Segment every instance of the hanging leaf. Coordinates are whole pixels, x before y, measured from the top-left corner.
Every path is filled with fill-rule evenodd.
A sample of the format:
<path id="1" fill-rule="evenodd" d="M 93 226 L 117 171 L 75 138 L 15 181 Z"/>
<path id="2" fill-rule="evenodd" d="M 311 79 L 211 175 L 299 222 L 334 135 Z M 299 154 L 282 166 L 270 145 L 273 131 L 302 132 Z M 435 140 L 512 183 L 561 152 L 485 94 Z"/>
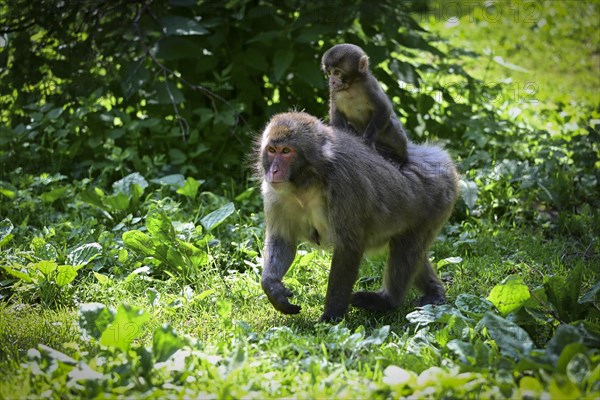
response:
<path id="1" fill-rule="evenodd" d="M 210 231 L 219 225 L 228 217 L 235 212 L 235 206 L 231 202 L 226 204 L 217 210 L 209 214 L 202 218 L 200 222 L 204 228 L 208 231 Z"/>

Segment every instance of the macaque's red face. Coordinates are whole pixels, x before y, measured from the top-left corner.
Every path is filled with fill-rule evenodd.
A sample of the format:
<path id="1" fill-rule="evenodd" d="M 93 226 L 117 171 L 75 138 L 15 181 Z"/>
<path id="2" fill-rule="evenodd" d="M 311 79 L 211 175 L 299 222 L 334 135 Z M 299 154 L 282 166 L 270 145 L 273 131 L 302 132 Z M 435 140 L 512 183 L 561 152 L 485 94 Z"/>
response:
<path id="1" fill-rule="evenodd" d="M 264 157 L 266 174 L 265 175 L 266 181 L 275 185 L 287 182 L 289 181 L 291 171 L 290 166 L 298 153 L 295 148 L 289 145 L 267 145 L 265 149 L 265 153 Z"/>
<path id="2" fill-rule="evenodd" d="M 347 80 L 342 69 L 336 68 L 325 68 L 326 73 L 328 77 L 328 83 L 330 91 L 335 92 L 347 89 L 349 85 L 347 85 Z"/>

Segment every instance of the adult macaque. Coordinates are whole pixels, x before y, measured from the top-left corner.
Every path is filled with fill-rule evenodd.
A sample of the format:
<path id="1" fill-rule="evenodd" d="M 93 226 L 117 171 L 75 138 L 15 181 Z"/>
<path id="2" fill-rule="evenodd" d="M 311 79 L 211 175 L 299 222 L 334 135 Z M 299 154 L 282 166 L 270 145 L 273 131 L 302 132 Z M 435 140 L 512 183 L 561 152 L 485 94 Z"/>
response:
<path id="1" fill-rule="evenodd" d="M 313 116 L 297 111 L 274 116 L 264 129 L 257 153 L 257 169 L 262 181 L 266 230 L 262 286 L 270 301 L 277 310 L 287 314 L 299 313 L 300 307 L 289 302 L 291 292 L 281 281 L 295 258 L 297 243 L 302 240 L 333 246 L 333 255 L 322 321 L 336 321 L 342 318 L 349 305 L 377 311 L 395 310 L 412 282 L 424 293 L 419 304 L 444 302 L 444 289 L 427 258 L 427 252 L 438 231 L 450 214 L 457 197 L 457 172 L 448 154 L 438 147 L 409 144 L 410 161 L 401 167 L 394 165 L 367 146 L 357 137 L 326 125 Z M 389 245 L 389 255 L 382 289 L 377 292 L 352 292 L 363 253 L 369 249 L 381 248 Z"/>
<path id="2" fill-rule="evenodd" d="M 327 74 L 330 94 L 330 109 L 329 113 L 330 123 L 335 127 L 353 131 L 364 138 L 368 146 L 376 147 L 383 154 L 389 155 L 398 162 L 403 163 L 407 161 L 407 149 L 409 141 L 406 132 L 393 110 L 391 101 L 386 95 L 376 79 L 369 70 L 369 59 L 365 53 L 360 47 L 350 44 L 341 44 L 334 46 L 324 53 L 322 60 L 322 70 Z"/>

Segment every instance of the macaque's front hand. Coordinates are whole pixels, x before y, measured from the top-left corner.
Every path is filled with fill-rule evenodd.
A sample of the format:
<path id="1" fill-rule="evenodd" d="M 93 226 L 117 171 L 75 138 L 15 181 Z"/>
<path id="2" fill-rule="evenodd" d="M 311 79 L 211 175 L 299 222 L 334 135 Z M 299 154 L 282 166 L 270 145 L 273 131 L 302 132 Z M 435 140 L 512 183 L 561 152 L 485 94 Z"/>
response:
<path id="1" fill-rule="evenodd" d="M 290 303 L 288 299 L 293 296 L 292 292 L 284 286 L 282 282 L 273 280 L 267 282 L 263 281 L 262 285 L 265 292 L 270 302 L 271 302 L 275 309 L 285 314 L 298 314 L 302 308 L 300 306 Z"/>

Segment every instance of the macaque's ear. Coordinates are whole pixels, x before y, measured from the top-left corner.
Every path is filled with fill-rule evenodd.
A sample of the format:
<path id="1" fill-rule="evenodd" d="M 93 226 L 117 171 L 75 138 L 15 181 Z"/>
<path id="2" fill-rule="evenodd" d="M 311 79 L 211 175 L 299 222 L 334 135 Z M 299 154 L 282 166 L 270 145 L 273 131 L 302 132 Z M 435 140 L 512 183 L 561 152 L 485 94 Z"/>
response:
<path id="1" fill-rule="evenodd" d="M 365 55 L 363 55 L 360 59 L 358 65 L 359 70 L 361 73 L 365 73 L 368 69 L 369 68 L 369 64 L 368 57 Z"/>

